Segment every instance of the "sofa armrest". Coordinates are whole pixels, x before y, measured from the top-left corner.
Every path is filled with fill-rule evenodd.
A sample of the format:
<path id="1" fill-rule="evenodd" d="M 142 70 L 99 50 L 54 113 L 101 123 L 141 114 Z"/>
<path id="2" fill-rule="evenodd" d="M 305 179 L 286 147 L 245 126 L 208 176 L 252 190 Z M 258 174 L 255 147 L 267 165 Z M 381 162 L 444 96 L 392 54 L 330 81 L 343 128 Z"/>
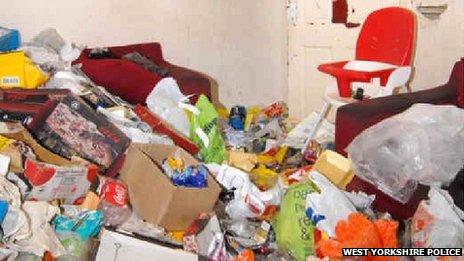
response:
<path id="1" fill-rule="evenodd" d="M 211 82 L 207 76 L 199 72 L 183 67 L 175 65 L 169 63 L 165 63 L 169 69 L 169 76 L 173 77 L 177 82 L 183 94 L 188 95 L 193 95 L 193 98 L 191 100 L 192 103 L 196 102 L 197 99 L 200 94 L 205 94 L 210 100 L 212 96 L 211 93 Z"/>
<path id="2" fill-rule="evenodd" d="M 335 131 L 335 143 L 336 151 L 341 154 L 346 156 L 347 154 L 345 150 L 354 138 L 365 129 L 387 118 L 402 112 L 411 106 L 416 103 L 447 104 L 456 104 L 456 87 L 448 84 L 436 88 L 410 93 L 383 97 L 350 104 L 340 107 L 337 111 Z"/>

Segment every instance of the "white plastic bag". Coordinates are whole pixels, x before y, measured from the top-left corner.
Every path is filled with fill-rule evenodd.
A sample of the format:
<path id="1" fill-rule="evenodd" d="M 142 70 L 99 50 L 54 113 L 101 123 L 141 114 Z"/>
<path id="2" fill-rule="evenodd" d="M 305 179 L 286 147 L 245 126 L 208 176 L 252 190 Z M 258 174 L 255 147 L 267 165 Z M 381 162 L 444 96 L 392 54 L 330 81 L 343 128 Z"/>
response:
<path id="1" fill-rule="evenodd" d="M 219 166 L 213 163 L 207 165 L 209 170 L 213 173 L 216 173 L 216 180 L 227 189 L 231 189 L 235 188 L 234 194 L 234 198 L 226 207 L 226 212 L 232 219 L 241 220 L 248 218 L 255 218 L 262 214 L 268 205 L 280 205 L 283 194 L 283 185 L 280 181 L 272 188 L 266 191 L 260 191 L 259 188 L 250 181 L 248 174 L 238 169 L 225 164 Z"/>
<path id="2" fill-rule="evenodd" d="M 455 206 L 451 197 L 446 191 L 438 189 L 432 187 L 429 192 L 429 200 L 420 203 L 411 221 L 411 239 L 413 247 L 426 248 L 460 248 L 464 246 L 464 224 L 461 219 L 464 219 L 462 211 Z"/>
<path id="3" fill-rule="evenodd" d="M 341 190 L 340 190 L 334 185 L 323 175 L 316 171 L 311 171 L 310 176 L 311 181 L 319 188 L 320 192 L 316 192 L 308 194 L 306 200 L 306 212 L 310 219 L 315 223 L 317 228 L 326 233 L 331 237 L 335 237 L 335 225 L 341 220 L 346 220 L 351 213 L 356 212 L 356 208 Z"/>
<path id="4" fill-rule="evenodd" d="M 168 136 L 164 135 L 160 135 L 155 133 L 150 130 L 141 129 L 137 122 L 119 115 L 108 110 L 102 107 L 98 107 L 96 110 L 106 116 L 110 122 L 111 122 L 127 136 L 132 142 L 148 144 L 157 144 L 174 145 L 174 143 Z"/>
<path id="5" fill-rule="evenodd" d="M 356 175 L 375 185 L 385 193 L 403 203 L 407 202 L 415 190 L 418 183 L 433 185 L 447 184 L 453 180 L 460 169 L 464 164 L 464 110 L 451 105 L 416 104 L 404 112 L 382 121 L 364 131 L 354 139 L 347 149 L 349 157 L 352 161 Z"/>
<path id="6" fill-rule="evenodd" d="M 177 130 L 183 134 L 188 137 L 189 135 L 189 130 L 190 126 L 187 118 L 182 108 L 182 104 L 189 99 L 180 92 L 180 91 L 176 81 L 173 78 L 169 77 L 168 78 L 164 78 L 157 83 L 155 87 L 152 91 L 147 97 L 146 102 L 148 108 L 154 113 L 161 118 L 166 121 Z"/>
<path id="7" fill-rule="evenodd" d="M 55 215 L 60 213 L 59 208 L 51 205 L 44 201 L 40 201 L 36 202 L 32 201 L 26 201 L 23 205 L 23 209 L 29 216 L 32 233 L 31 237 L 26 239 L 18 240 L 9 245 L 11 248 L 19 251 L 33 253 L 38 256 L 43 256 L 45 251 L 50 251 L 53 256 L 59 256 L 65 254 L 65 250 L 64 248 L 56 236 L 55 232 L 49 223 L 50 221 Z"/>

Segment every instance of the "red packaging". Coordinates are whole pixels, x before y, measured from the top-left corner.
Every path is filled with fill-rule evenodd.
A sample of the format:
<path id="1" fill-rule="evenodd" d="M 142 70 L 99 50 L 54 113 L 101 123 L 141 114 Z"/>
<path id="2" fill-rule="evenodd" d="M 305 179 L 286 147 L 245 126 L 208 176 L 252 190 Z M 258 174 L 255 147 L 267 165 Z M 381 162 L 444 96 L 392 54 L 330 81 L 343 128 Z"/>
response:
<path id="1" fill-rule="evenodd" d="M 199 149 L 196 144 L 191 141 L 186 137 L 177 131 L 172 128 L 169 124 L 159 117 L 150 111 L 145 107 L 139 104 L 137 104 L 134 109 L 134 111 L 140 119 L 147 123 L 153 130 L 153 131 L 164 134 L 168 136 L 172 139 L 175 144 L 181 147 L 191 154 L 195 154 L 198 153 Z"/>
<path id="2" fill-rule="evenodd" d="M 66 204 L 73 204 L 86 194 L 91 184 L 97 175 L 98 168 L 94 165 L 85 166 L 81 165 L 58 166 L 27 159 L 25 165 L 24 175 L 28 181 L 32 185 L 32 189 L 29 195 L 29 199 L 42 200 L 49 201 L 55 199 L 64 199 Z"/>
<path id="3" fill-rule="evenodd" d="M 281 117 L 282 116 L 286 116 L 288 113 L 288 108 L 286 104 L 282 101 L 280 101 L 272 104 L 265 108 L 263 111 L 265 115 L 271 118 Z"/>
<path id="4" fill-rule="evenodd" d="M 128 204 L 128 195 L 127 190 L 124 184 L 116 180 L 110 179 L 108 179 L 102 187 L 102 188 L 100 192 L 100 198 L 116 206 L 121 207 L 122 207 Z"/>

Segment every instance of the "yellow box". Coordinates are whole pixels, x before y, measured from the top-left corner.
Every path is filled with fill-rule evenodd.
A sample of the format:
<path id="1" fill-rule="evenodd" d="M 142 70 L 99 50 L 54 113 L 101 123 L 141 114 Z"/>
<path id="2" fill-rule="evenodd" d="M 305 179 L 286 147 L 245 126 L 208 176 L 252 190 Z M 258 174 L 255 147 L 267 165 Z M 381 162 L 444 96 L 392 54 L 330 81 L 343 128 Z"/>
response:
<path id="1" fill-rule="evenodd" d="M 313 169 L 319 172 L 329 179 L 333 183 L 339 188 L 344 190 L 348 184 L 352 179 L 354 177 L 354 173 L 351 167 L 349 160 L 343 156 L 333 151 L 329 150 L 325 150 L 319 157 L 313 167 Z"/>

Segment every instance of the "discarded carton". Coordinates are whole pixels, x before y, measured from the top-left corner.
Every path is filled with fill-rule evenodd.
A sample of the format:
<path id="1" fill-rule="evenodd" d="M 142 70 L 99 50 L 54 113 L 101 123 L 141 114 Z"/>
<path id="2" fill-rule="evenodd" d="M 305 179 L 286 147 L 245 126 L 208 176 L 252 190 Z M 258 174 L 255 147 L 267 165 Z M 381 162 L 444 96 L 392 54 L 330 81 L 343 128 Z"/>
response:
<path id="1" fill-rule="evenodd" d="M 71 204 L 76 203 L 76 200 L 84 196 L 88 190 L 91 184 L 97 175 L 97 167 L 94 165 L 86 166 L 78 165 L 63 167 L 56 166 L 49 164 L 37 162 L 27 159 L 25 163 L 25 168 L 24 175 L 33 187 L 29 197 L 32 199 L 43 200 L 64 199 L 66 204 Z"/>
<path id="2" fill-rule="evenodd" d="M 182 241 L 184 250 L 205 256 L 207 256 L 210 244 L 213 240 L 214 235 L 217 233 L 221 233 L 221 230 L 217 216 L 215 215 L 211 217 L 206 215 L 195 220 L 186 230 L 183 237 Z"/>
<path id="3" fill-rule="evenodd" d="M 36 139 L 54 152 L 68 158 L 78 156 L 97 164 L 104 169 L 108 169 L 114 164 L 121 160 L 122 156 L 130 141 L 126 135 L 104 117 L 96 112 L 87 104 L 83 100 L 76 96 L 68 95 L 58 101 L 49 101 L 44 105 L 50 108 L 43 111 L 38 116 L 34 116 L 32 121 L 28 125 L 28 129 L 35 135 Z"/>
<path id="4" fill-rule="evenodd" d="M 43 147 L 38 143 L 35 140 L 32 136 L 21 124 L 17 123 L 1 122 L 0 125 L 0 134 L 11 139 L 22 141 L 32 149 L 38 160 L 51 164 L 60 166 L 69 165 L 71 162 L 68 160 L 55 154 Z"/>
<path id="5" fill-rule="evenodd" d="M 232 166 L 236 167 L 248 172 L 252 170 L 254 168 L 258 161 L 258 157 L 256 154 L 240 152 L 241 151 L 235 151 L 232 150 L 228 151 L 228 164 Z"/>
<path id="6" fill-rule="evenodd" d="M 166 145 L 132 143 L 129 148 L 124 164 L 120 172 L 121 176 L 121 180 L 127 184 L 129 192 L 129 198 L 134 210 L 144 219 L 150 222 L 164 227 L 169 230 L 184 230 L 202 213 L 207 213 L 212 210 L 220 192 L 220 187 L 212 176 L 208 172 L 207 183 L 207 187 L 203 188 L 191 188 L 180 186 L 175 186 L 167 175 L 165 175 L 159 167 L 164 159 L 177 153 L 182 157 L 186 165 L 198 165 L 199 163 L 195 158 L 179 147 Z"/>
<path id="7" fill-rule="evenodd" d="M 354 173 L 350 165 L 350 161 L 348 159 L 337 153 L 329 150 L 325 150 L 320 156 L 316 162 L 312 169 L 319 172 L 325 176 L 340 189 L 344 190 L 348 184 L 352 179 L 354 177 Z"/>
<path id="8" fill-rule="evenodd" d="M 22 165 L 22 155 L 19 149 L 15 147 L 14 143 L 17 141 L 5 137 L 0 135 L 0 154 L 2 154 L 9 157 L 10 159 L 9 169 L 11 172 L 20 173 L 24 171 L 24 169 Z"/>
<path id="9" fill-rule="evenodd" d="M 176 249 L 151 242 L 108 230 L 102 230 L 100 244 L 96 258 L 97 261 L 104 260 L 176 260 L 198 260 L 198 256 L 192 253 L 187 252 L 180 249 Z"/>

